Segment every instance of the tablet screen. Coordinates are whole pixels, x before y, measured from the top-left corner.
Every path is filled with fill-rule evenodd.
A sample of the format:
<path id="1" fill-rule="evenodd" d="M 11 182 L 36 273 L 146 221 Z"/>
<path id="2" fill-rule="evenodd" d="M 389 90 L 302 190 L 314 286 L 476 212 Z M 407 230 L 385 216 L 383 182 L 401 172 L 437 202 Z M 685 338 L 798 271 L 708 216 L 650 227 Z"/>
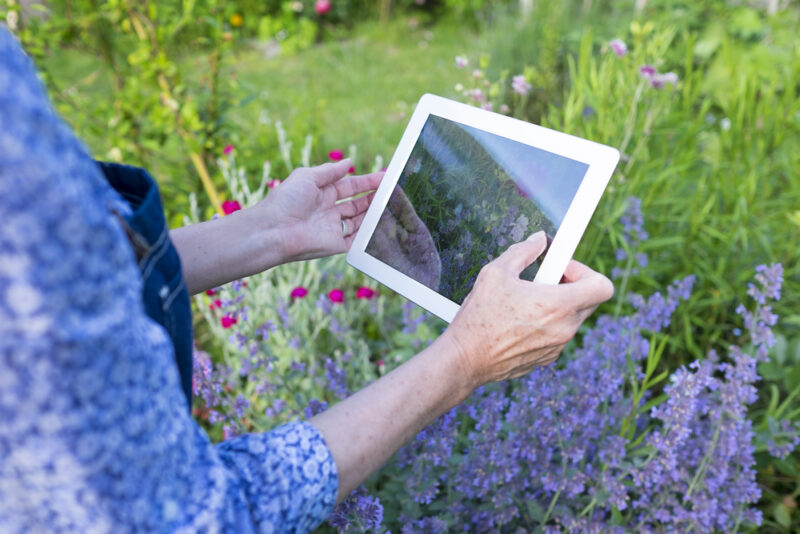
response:
<path id="1" fill-rule="evenodd" d="M 470 291 L 481 268 L 516 242 L 539 230 L 544 230 L 551 239 L 555 235 L 589 166 L 583 163 L 435 115 L 429 115 L 366 248 L 367 253 L 460 305 Z M 522 273 L 521 278 L 533 281 L 539 266 L 535 263 Z"/>

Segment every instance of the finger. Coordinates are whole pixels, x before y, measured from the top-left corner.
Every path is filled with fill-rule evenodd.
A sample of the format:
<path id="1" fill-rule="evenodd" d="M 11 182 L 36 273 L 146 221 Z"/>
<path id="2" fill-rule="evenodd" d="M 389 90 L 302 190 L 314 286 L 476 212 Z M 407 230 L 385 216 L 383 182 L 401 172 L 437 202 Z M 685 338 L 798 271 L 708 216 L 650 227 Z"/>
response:
<path id="1" fill-rule="evenodd" d="M 365 213 L 362 213 L 351 218 L 344 219 L 347 227 L 347 233 L 346 237 L 356 234 L 365 216 Z"/>
<path id="2" fill-rule="evenodd" d="M 362 214 L 358 216 L 348 220 L 348 228 L 353 227 L 353 231 L 349 231 L 348 235 L 344 237 L 345 243 L 345 251 L 349 251 L 356 236 L 358 230 L 366 214 Z"/>
<path id="3" fill-rule="evenodd" d="M 371 194 L 337 204 L 336 207 L 341 217 L 345 218 L 348 217 L 353 217 L 361 213 L 365 212 L 368 208 L 374 195 Z"/>
<path id="4" fill-rule="evenodd" d="M 565 270 L 563 278 L 566 283 L 573 283 L 580 279 L 593 274 L 596 274 L 596 272 L 584 264 L 576 260 L 572 259 L 568 264 Z"/>
<path id="5" fill-rule="evenodd" d="M 608 278 L 601 274 L 583 265 L 585 269 L 575 281 L 557 286 L 559 288 L 559 292 L 563 294 L 566 301 L 570 302 L 573 309 L 579 310 L 595 308 L 600 304 L 610 299 L 614 294 L 614 286 Z"/>
<path id="6" fill-rule="evenodd" d="M 335 182 L 346 175 L 351 166 L 350 158 L 346 158 L 338 162 L 332 163 L 327 163 L 314 167 L 310 169 L 314 176 L 314 181 L 318 187 L 322 188 Z"/>
<path id="7" fill-rule="evenodd" d="M 345 178 L 334 182 L 334 186 L 337 194 L 337 200 L 346 199 L 370 191 L 376 190 L 384 174 L 383 172 L 379 172 L 370 174 Z"/>
<path id="8" fill-rule="evenodd" d="M 531 235 L 526 241 L 517 243 L 511 246 L 494 261 L 514 272 L 517 275 L 530 265 L 540 256 L 547 246 L 547 242 L 544 230 Z"/>

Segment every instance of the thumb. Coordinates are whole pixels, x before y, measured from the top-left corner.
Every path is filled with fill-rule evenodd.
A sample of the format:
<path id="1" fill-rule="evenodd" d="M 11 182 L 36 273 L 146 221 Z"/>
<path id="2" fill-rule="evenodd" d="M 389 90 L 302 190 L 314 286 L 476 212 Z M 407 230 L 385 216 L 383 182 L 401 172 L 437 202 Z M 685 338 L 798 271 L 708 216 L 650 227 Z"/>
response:
<path id="1" fill-rule="evenodd" d="M 511 246 L 501 255 L 495 260 L 505 267 L 512 271 L 517 275 L 530 265 L 543 253 L 547 246 L 547 239 L 544 231 L 539 231 L 532 235 L 526 240 L 515 244 Z"/>

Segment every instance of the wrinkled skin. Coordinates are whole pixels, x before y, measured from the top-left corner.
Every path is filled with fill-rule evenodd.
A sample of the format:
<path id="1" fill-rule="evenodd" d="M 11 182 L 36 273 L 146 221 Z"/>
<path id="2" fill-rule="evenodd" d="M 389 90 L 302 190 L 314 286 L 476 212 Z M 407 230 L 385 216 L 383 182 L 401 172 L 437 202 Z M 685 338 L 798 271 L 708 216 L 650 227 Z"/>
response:
<path id="1" fill-rule="evenodd" d="M 441 260 L 429 231 L 417 214 L 407 197 L 398 186 L 391 195 L 387 208 L 383 213 L 367 247 L 366 252 L 431 289 L 438 290 L 441 277 Z"/>

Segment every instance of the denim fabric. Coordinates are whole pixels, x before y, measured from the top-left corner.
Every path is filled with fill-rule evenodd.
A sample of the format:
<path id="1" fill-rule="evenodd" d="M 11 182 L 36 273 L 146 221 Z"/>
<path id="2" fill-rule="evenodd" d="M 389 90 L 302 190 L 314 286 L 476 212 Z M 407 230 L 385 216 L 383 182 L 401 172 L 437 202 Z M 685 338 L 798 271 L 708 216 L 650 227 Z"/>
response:
<path id="1" fill-rule="evenodd" d="M 137 253 L 138 265 L 143 279 L 143 301 L 146 314 L 165 329 L 173 343 L 180 379 L 181 387 L 191 408 L 192 354 L 192 321 L 190 300 L 182 272 L 179 256 L 170 239 L 158 188 L 152 177 L 143 169 L 126 165 L 98 162 L 99 166 L 108 182 L 130 205 L 133 214 L 123 216 L 127 226 L 126 231 Z"/>

